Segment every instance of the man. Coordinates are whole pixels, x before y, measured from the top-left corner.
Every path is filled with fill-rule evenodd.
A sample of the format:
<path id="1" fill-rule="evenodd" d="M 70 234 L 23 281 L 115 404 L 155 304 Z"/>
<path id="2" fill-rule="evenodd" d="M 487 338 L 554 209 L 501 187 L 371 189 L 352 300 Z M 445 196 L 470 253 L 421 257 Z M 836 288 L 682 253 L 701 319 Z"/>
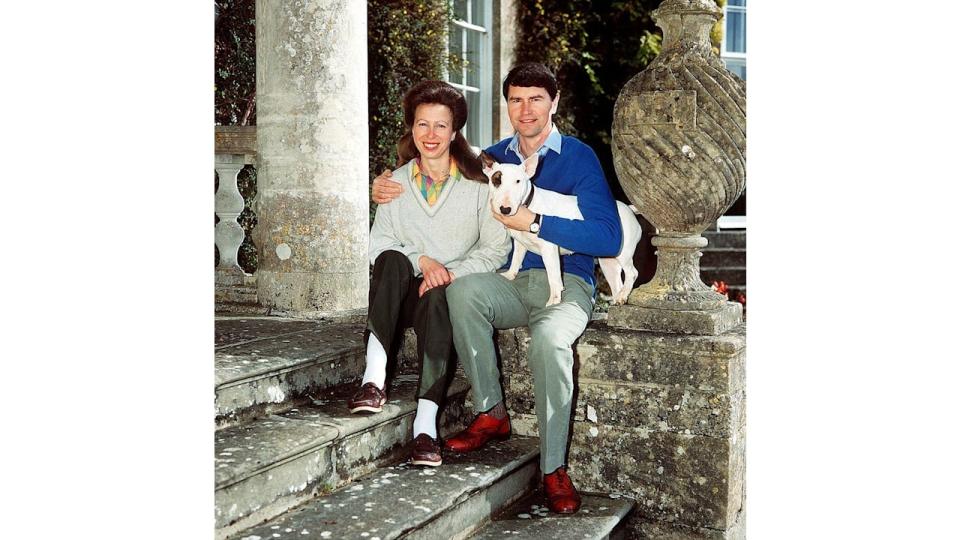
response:
<path id="1" fill-rule="evenodd" d="M 570 220 L 548 215 L 539 215 L 522 206 L 514 216 L 505 216 L 491 208 L 496 219 L 511 229 L 537 233 L 543 238 L 575 253 L 561 256 L 564 289 L 559 304 L 545 307 L 550 289 L 542 257 L 528 251 L 518 275 L 512 282 L 496 273 L 477 273 L 455 280 L 448 286 L 447 297 L 456 349 L 473 388 L 474 407 L 479 414 L 467 429 L 445 441 L 446 448 L 463 453 L 477 450 L 492 439 L 507 438 L 511 427 L 505 408 L 493 340 L 493 330 L 529 325 L 531 337 L 527 358 L 534 378 L 535 405 L 540 435 L 540 464 L 549 508 L 556 513 L 575 513 L 582 501 L 566 471 L 565 462 L 574 385 L 572 343 L 582 334 L 592 315 L 595 288 L 594 271 L 595 257 L 616 255 L 621 247 L 622 231 L 614 201 L 597 158 L 592 149 L 575 138 L 561 135 L 551 120 L 560 100 L 555 77 L 543 64 L 523 63 L 512 68 L 504 81 L 502 90 L 515 134 L 485 150 L 499 162 L 517 164 L 537 152 L 540 156 L 540 169 L 533 178 L 537 186 L 577 197 L 583 220 Z M 401 192 L 399 185 L 380 176 L 374 181 L 374 203 L 386 202 Z"/>

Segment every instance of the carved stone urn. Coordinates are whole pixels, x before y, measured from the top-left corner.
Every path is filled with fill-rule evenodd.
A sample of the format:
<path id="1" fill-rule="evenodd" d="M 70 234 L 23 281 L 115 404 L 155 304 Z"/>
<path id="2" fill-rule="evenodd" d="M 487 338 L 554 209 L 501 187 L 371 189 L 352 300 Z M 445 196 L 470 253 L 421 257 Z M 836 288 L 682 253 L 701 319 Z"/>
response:
<path id="1" fill-rule="evenodd" d="M 657 248 L 657 269 L 652 281 L 633 290 L 626 305 L 612 307 L 608 319 L 609 325 L 686 334 L 720 334 L 741 323 L 742 306 L 713 291 L 700 279 L 700 250 L 708 241 L 700 235 L 735 202 L 745 188 L 745 83 L 728 71 L 711 49 L 709 32 L 722 13 L 713 0 L 665 0 L 652 16 L 664 35 L 662 51 L 652 63 L 624 86 L 615 104 L 612 132 L 614 164 L 625 193 L 642 215 L 658 229 L 652 242 Z"/>

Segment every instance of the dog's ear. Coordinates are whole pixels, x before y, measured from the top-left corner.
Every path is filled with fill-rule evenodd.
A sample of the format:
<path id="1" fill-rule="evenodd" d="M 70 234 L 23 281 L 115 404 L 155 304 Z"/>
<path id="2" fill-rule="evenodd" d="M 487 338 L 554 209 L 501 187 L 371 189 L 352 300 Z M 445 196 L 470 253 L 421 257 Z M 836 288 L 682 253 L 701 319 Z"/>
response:
<path id="1" fill-rule="evenodd" d="M 535 175 L 538 164 L 539 158 L 539 153 L 535 153 L 525 160 L 522 165 L 528 178 L 531 178 Z"/>
<path id="2" fill-rule="evenodd" d="M 487 174 L 492 174 L 492 168 L 496 161 L 488 154 L 484 151 L 481 151 L 480 155 L 480 159 L 483 167 L 484 172 Z"/>

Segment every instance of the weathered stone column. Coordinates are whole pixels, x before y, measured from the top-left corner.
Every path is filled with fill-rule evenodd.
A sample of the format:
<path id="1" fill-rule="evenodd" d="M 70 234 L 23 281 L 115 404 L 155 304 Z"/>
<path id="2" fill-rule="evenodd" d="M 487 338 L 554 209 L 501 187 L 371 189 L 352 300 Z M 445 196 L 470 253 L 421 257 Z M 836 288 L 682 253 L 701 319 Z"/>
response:
<path id="1" fill-rule="evenodd" d="M 625 85 L 616 103 L 612 131 L 614 164 L 624 191 L 643 216 L 659 230 L 652 242 L 657 249 L 658 265 L 653 280 L 631 292 L 627 305 L 610 309 L 609 325 L 675 333 L 720 334 L 740 324 L 743 307 L 712 291 L 700 278 L 700 249 L 708 244 L 700 234 L 735 202 L 745 187 L 745 83 L 726 70 L 722 62 L 712 52 L 708 34 L 721 13 L 713 0 L 665 0 L 653 15 L 664 34 L 663 51 L 648 67 Z"/>
<path id="2" fill-rule="evenodd" d="M 366 255 L 369 236 L 366 3 L 361 1 L 333 0 L 258 0 L 256 4 L 257 102 L 259 161 L 258 176 L 258 225 L 254 239 L 259 248 L 258 302 L 278 312 L 306 316 L 362 308 L 366 305 L 369 269 Z"/>

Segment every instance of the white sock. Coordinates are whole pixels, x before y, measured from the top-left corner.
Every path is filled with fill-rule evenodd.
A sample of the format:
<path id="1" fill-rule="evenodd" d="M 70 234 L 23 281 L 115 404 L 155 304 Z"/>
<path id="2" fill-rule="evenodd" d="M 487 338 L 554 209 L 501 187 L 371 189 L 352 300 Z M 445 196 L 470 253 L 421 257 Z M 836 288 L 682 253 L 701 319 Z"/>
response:
<path id="1" fill-rule="evenodd" d="M 372 382 L 380 389 L 384 390 L 385 379 L 386 375 L 387 354 L 384 348 L 375 335 L 371 332 L 368 339 L 366 353 L 366 366 L 361 385 Z"/>
<path id="2" fill-rule="evenodd" d="M 424 433 L 437 440 L 436 424 L 438 409 L 438 404 L 430 400 L 424 399 L 419 399 L 418 402 L 417 412 L 414 420 L 413 429 L 413 433 L 414 437 L 422 433 Z"/>

